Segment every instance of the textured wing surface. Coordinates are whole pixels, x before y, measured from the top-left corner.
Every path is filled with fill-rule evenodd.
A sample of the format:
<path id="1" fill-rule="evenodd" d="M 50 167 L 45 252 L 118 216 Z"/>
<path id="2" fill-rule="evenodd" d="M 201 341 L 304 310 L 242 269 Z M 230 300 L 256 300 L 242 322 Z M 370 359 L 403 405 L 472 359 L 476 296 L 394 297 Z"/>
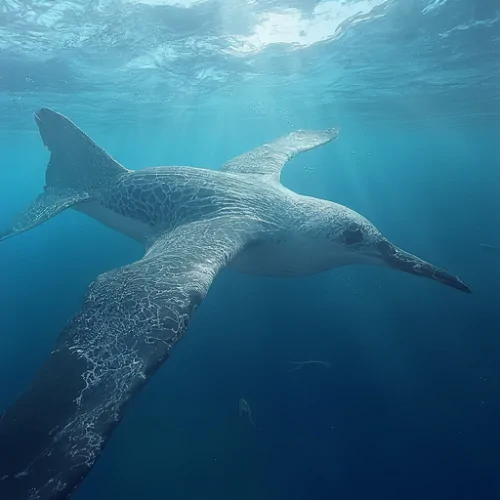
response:
<path id="1" fill-rule="evenodd" d="M 279 181 L 284 165 L 298 154 L 325 144 L 337 138 L 339 132 L 338 128 L 323 130 L 299 130 L 260 146 L 226 162 L 222 167 L 221 170 L 234 173 L 257 174 L 265 175 L 273 178 Z"/>
<path id="2" fill-rule="evenodd" d="M 230 261 L 244 245 L 241 235 L 236 232 L 237 223 L 230 216 L 216 220 L 191 223 L 157 239 L 142 259 L 130 265 L 102 274 L 90 287 L 82 309 L 62 332 L 50 356 L 36 376 L 31 386 L 4 414 L 0 420 L 0 498 L 8 500 L 66 500 L 90 470 L 122 416 L 126 405 L 167 358 L 173 347 L 185 332 L 193 312 L 202 301 L 218 271 Z"/>

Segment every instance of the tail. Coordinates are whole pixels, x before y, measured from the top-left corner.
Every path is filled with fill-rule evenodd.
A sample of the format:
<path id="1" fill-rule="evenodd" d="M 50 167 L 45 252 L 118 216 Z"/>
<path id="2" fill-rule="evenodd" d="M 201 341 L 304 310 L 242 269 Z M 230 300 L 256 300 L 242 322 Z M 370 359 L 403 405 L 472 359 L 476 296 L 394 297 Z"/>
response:
<path id="1" fill-rule="evenodd" d="M 16 217 L 10 228 L 0 233 L 0 241 L 30 229 L 48 220 L 66 209 L 89 201 L 98 196 L 99 189 L 114 181 L 118 176 L 128 171 L 97 145 L 81 130 L 65 116 L 47 108 L 42 108 L 34 114 L 43 143 L 50 150 L 51 155 L 46 172 L 46 184 L 44 188 L 44 192 L 37 197 L 28 208 Z"/>

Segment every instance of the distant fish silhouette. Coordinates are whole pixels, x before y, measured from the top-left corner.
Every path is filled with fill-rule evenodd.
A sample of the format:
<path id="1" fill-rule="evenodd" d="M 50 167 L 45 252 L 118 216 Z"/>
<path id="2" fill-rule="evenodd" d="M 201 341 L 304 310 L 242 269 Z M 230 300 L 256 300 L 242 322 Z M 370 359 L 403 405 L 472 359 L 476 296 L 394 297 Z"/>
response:
<path id="1" fill-rule="evenodd" d="M 481 249 L 491 254 L 498 255 L 500 255 L 500 247 L 496 247 L 491 245 L 485 244 L 480 244 Z"/>
<path id="2" fill-rule="evenodd" d="M 305 361 L 294 361 L 290 363 L 296 365 L 286 372 L 287 373 L 298 370 L 302 369 L 305 366 L 311 365 L 315 365 L 320 366 L 326 369 L 330 369 L 330 364 L 326 362 L 317 360 L 309 360 Z"/>
<path id="3" fill-rule="evenodd" d="M 251 411 L 250 407 L 248 403 L 245 398 L 240 398 L 239 401 L 239 416 L 241 419 L 243 415 L 246 414 L 248 415 L 248 418 L 251 424 L 256 428 L 256 426 L 252 418 Z"/>

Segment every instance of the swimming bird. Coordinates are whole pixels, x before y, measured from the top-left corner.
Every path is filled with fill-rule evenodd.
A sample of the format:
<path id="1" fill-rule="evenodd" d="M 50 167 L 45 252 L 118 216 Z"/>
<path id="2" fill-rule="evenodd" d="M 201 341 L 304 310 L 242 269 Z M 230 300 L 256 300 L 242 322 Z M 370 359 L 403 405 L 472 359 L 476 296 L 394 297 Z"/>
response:
<path id="1" fill-rule="evenodd" d="M 102 274 L 90 285 L 81 309 L 61 332 L 49 356 L 25 393 L 6 410 L 0 420 L 0 498 L 7 500 L 67 500 L 90 471 L 121 419 L 128 403 L 161 366 L 188 328 L 189 322 L 220 271 L 229 266 L 246 273 L 265 275 L 307 275 L 346 265 L 363 263 L 383 266 L 434 280 L 467 293 L 471 289 L 460 279 L 395 246 L 363 216 L 346 207 L 326 200 L 300 195 L 284 187 L 279 179 L 284 165 L 296 155 L 336 139 L 340 129 L 295 131 L 230 160 L 219 170 L 180 166 L 158 167 L 132 171 L 121 165 L 65 116 L 45 107 L 34 113 L 42 140 L 50 152 L 44 190 L 1 236 L 2 240 L 40 225 L 66 209 L 75 209 L 144 244 L 145 254 L 140 260 Z"/>

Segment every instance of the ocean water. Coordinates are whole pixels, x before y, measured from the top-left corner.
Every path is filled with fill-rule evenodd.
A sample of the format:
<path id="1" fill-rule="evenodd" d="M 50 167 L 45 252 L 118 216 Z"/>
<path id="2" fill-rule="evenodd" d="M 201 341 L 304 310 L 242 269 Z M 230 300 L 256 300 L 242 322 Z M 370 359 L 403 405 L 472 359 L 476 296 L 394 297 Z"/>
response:
<path id="1" fill-rule="evenodd" d="M 500 6 L 496 0 L 286 0 L 71 0 L 0 0 L 0 228 L 42 191 L 49 154 L 38 135 L 32 112 L 43 105 L 66 114 L 121 163 L 133 169 L 159 165 L 189 165 L 217 169 L 228 159 L 298 128 L 341 127 L 337 141 L 299 156 L 284 168 L 283 183 L 294 191 L 343 203 L 370 219 L 395 244 L 461 277 L 474 291 L 470 295 L 406 274 L 370 266 L 352 266 L 302 278 L 249 277 L 225 270 L 217 279 L 171 357 L 134 400 L 92 471 L 72 497 L 76 500 L 403 500 L 495 500 L 500 498 L 500 256 L 483 251 L 481 244 L 500 246 Z M 142 246 L 71 209 L 35 229 L 0 243 L 0 413 L 26 389 L 67 321 L 77 312 L 89 283 L 101 273 L 141 258 Z M 298 369 L 293 362 L 314 360 Z"/>

